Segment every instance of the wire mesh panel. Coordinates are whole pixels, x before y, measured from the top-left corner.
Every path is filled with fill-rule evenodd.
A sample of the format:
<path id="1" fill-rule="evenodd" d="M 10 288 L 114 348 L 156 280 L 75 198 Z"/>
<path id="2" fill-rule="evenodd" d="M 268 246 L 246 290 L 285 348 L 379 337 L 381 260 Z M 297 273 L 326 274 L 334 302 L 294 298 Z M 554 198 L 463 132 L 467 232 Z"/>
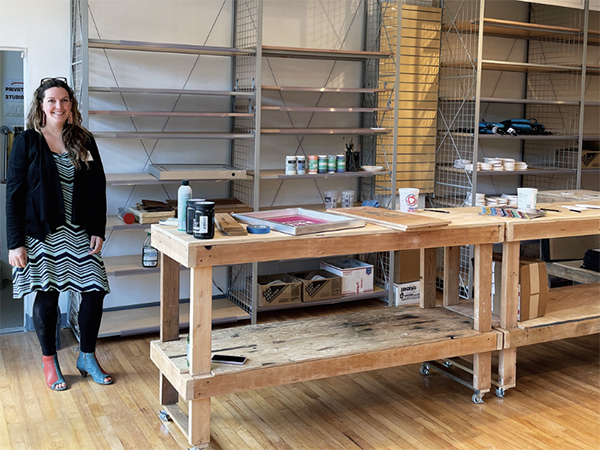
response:
<path id="1" fill-rule="evenodd" d="M 538 24 L 559 27 L 561 31 L 531 40 L 528 51 L 528 61 L 537 64 L 565 66 L 564 70 L 542 73 L 530 73 L 527 78 L 527 98 L 537 100 L 575 102 L 571 105 L 557 104 L 527 105 L 526 112 L 527 117 L 532 117 L 545 126 L 546 131 L 555 135 L 564 135 L 566 139 L 548 142 L 526 141 L 524 147 L 524 158 L 530 166 L 551 169 L 573 169 L 572 174 L 546 174 L 524 177 L 523 185 L 544 190 L 577 189 L 577 165 L 579 157 L 579 143 L 575 137 L 579 134 L 580 110 L 579 104 L 581 93 L 581 68 L 583 57 L 582 37 L 578 30 L 584 29 L 584 15 L 582 10 L 543 5 L 532 4 L 530 8 L 530 22 Z"/>
<path id="2" fill-rule="evenodd" d="M 88 104 L 87 81 L 87 32 L 87 16 L 88 12 L 87 5 L 87 0 L 71 0 L 71 83 L 80 107 L 83 125 L 87 127 L 88 123 L 88 112 L 89 108 Z"/>
<path id="3" fill-rule="evenodd" d="M 443 25 L 440 64 L 438 135 L 435 182 L 433 201 L 435 206 L 458 207 L 466 205 L 474 186 L 473 174 L 462 162 L 471 162 L 476 158 L 474 128 L 478 121 L 476 117 L 477 57 L 478 39 L 477 26 L 473 23 L 479 18 L 480 8 L 480 1 L 470 1 L 458 2 L 444 1 L 443 6 Z"/>

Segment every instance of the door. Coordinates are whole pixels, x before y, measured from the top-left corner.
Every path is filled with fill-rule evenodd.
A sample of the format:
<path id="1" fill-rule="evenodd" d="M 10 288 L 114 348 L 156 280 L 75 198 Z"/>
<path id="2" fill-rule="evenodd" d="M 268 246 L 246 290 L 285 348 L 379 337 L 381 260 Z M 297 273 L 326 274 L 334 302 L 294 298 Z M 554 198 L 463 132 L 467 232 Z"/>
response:
<path id="1" fill-rule="evenodd" d="M 12 298 L 12 269 L 8 262 L 8 250 L 6 244 L 6 218 L 5 214 L 6 168 L 10 147 L 15 136 L 24 129 L 26 109 L 24 99 L 24 51 L 4 50 L 0 49 L 0 81 L 2 85 L 2 95 L 0 101 L 0 212 L 0 268 L 1 291 L 0 302 L 0 333 L 19 331 L 24 330 L 24 309 L 22 300 Z"/>

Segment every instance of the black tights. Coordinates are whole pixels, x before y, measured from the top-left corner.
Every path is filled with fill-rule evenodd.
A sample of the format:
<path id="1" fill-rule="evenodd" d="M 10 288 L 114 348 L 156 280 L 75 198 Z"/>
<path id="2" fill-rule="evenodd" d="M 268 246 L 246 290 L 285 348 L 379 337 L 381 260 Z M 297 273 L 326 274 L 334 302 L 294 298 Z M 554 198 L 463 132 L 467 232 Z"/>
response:
<path id="1" fill-rule="evenodd" d="M 43 356 L 51 356 L 56 354 L 56 328 L 58 317 L 57 313 L 59 296 L 59 291 L 37 291 L 33 307 L 33 322 L 42 350 Z M 103 304 L 103 300 L 106 294 L 106 291 L 90 291 L 81 294 L 82 298 L 79 312 L 80 350 L 87 353 L 94 353 L 102 316 Z"/>

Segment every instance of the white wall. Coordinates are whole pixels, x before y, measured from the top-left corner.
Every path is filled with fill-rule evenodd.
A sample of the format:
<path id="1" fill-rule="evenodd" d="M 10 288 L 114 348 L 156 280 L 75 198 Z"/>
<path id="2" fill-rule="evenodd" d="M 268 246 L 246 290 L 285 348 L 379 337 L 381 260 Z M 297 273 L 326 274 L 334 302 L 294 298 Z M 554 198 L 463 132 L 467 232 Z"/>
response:
<path id="1" fill-rule="evenodd" d="M 26 110 L 30 102 L 31 95 L 43 77 L 62 76 L 69 77 L 70 69 L 70 20 L 69 13 L 70 9 L 69 0 L 0 0 L 0 15 L 2 22 L 0 29 L 0 50 L 24 50 L 25 57 L 24 70 L 25 96 Z M 5 277 L 11 273 L 10 267 L 6 264 L 7 256 L 2 254 L 3 273 Z M 25 302 L 25 314 L 31 314 L 32 301 L 28 298 Z M 67 309 L 66 296 L 62 296 L 61 301 L 61 309 L 64 313 Z M 5 233 L 0 239 L 5 242 Z M 4 212 L 4 198 L 1 203 Z"/>

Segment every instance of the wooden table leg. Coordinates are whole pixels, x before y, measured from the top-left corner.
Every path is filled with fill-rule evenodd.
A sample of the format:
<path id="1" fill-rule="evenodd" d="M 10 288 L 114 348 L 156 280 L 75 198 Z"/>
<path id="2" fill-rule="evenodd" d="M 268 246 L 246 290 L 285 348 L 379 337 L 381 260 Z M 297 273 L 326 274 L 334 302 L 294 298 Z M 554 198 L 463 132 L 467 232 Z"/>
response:
<path id="1" fill-rule="evenodd" d="M 190 276 L 190 329 L 190 348 L 189 369 L 192 376 L 197 375 L 210 374 L 211 370 L 212 316 L 212 267 L 196 267 L 191 269 Z M 188 442 L 195 446 L 206 446 L 210 441 L 210 398 L 205 399 L 197 399 L 189 401 L 188 420 Z"/>
<path id="2" fill-rule="evenodd" d="M 169 257 L 161 252 L 160 266 L 161 264 L 160 281 L 160 340 L 164 342 L 171 341 L 179 339 L 179 263 Z M 178 399 L 178 393 L 166 378 L 160 373 L 159 387 L 160 391 L 159 396 L 160 404 L 165 405 L 177 404 Z"/>
<path id="3" fill-rule="evenodd" d="M 444 247 L 444 276 L 443 303 L 445 307 L 458 304 L 459 302 L 460 263 L 460 246 Z"/>
<path id="4" fill-rule="evenodd" d="M 436 260 L 437 248 L 428 248 L 424 249 L 420 249 L 420 306 L 423 308 L 430 308 L 436 306 Z"/>
<path id="5" fill-rule="evenodd" d="M 519 274 L 520 242 L 505 242 L 503 245 L 502 260 L 502 273 L 501 278 L 502 288 L 501 292 L 500 327 L 505 330 L 509 331 L 517 327 Z M 516 384 L 516 348 L 505 348 L 499 352 L 499 363 L 498 372 L 499 384 L 502 389 L 513 388 Z"/>
<path id="6" fill-rule="evenodd" d="M 485 332 L 491 331 L 492 327 L 492 300 L 491 296 L 492 268 L 492 244 L 475 245 L 474 297 L 474 329 L 478 331 Z M 473 386 L 475 390 L 482 394 L 489 391 L 491 386 L 491 352 L 474 354 L 473 365 Z M 480 396 L 477 400 L 481 400 Z"/>

